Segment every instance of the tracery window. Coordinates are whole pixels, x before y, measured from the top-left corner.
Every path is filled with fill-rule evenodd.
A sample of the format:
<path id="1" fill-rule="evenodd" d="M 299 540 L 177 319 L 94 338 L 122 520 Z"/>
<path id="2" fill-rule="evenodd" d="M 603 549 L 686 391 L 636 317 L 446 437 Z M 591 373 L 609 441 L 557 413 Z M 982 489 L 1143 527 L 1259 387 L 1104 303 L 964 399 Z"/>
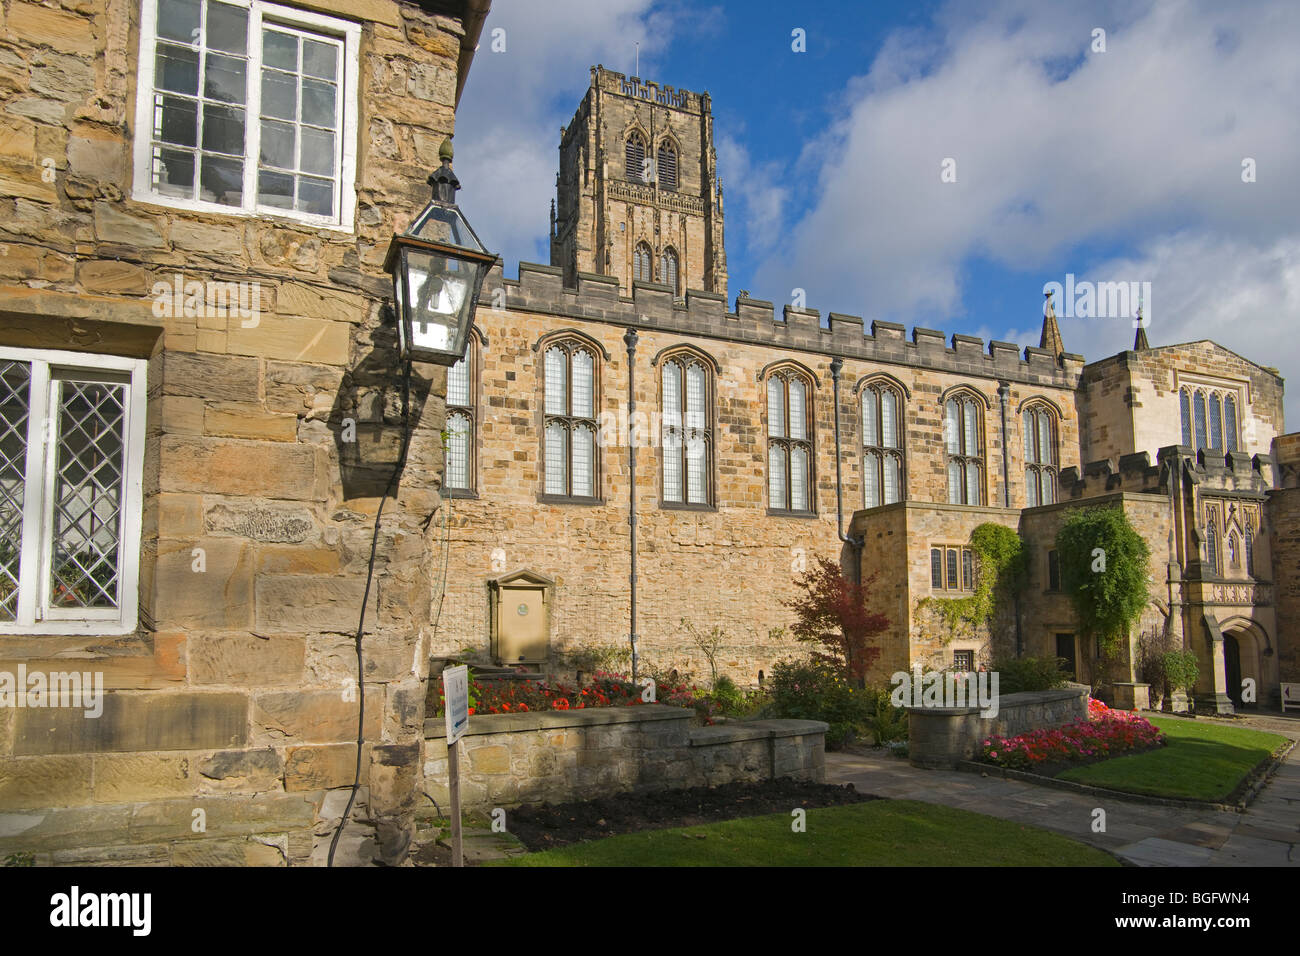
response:
<path id="1" fill-rule="evenodd" d="M 801 372 L 789 367 L 772 371 L 767 380 L 768 426 L 768 467 L 769 505 L 773 510 L 806 513 L 812 513 L 813 418 L 810 398 L 812 389 L 810 380 Z"/>
<path id="2" fill-rule="evenodd" d="M 903 398 L 896 387 L 886 382 L 880 381 L 867 384 L 861 391 L 862 443 L 864 507 L 871 508 L 900 501 L 903 497 L 905 466 L 903 446 Z"/>
<path id="3" fill-rule="evenodd" d="M 544 362 L 544 490 L 546 495 L 578 499 L 594 499 L 596 495 L 598 466 L 596 407 L 598 390 L 598 376 L 595 357 L 589 345 L 575 340 L 565 340 L 546 347 Z"/>
<path id="4" fill-rule="evenodd" d="M 947 455 L 948 503 L 976 505 L 983 504 L 983 476 L 985 467 L 982 417 L 978 402 L 971 394 L 958 392 L 945 402 L 944 434 Z"/>

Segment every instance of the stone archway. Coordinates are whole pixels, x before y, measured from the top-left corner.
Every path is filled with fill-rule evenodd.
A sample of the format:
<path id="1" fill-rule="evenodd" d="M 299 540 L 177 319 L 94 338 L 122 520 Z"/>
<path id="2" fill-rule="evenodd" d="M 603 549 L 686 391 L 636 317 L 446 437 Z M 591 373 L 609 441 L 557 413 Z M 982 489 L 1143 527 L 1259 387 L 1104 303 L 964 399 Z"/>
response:
<path id="1" fill-rule="evenodd" d="M 1242 620 L 1224 622 L 1222 630 L 1224 641 L 1225 679 L 1225 692 L 1236 707 L 1257 707 L 1265 688 L 1265 654 L 1269 646 L 1266 636 L 1256 623 Z M 1254 681 L 1254 700 L 1243 701 L 1243 687 L 1246 680 Z"/>

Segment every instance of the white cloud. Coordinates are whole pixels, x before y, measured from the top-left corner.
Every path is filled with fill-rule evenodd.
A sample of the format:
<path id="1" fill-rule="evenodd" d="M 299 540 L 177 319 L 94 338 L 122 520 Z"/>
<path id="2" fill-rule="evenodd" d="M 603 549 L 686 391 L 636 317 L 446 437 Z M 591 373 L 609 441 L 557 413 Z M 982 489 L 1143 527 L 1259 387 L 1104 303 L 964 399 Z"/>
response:
<path id="1" fill-rule="evenodd" d="M 936 30 L 893 33 L 868 72 L 846 86 L 843 119 L 804 148 L 796 169 L 816 183 L 809 209 L 789 226 L 788 241 L 756 268 L 771 296 L 796 285 L 808 289 L 809 306 L 945 328 L 964 313 L 991 329 L 1016 326 L 997 337 L 1037 344 L 1037 330 L 1021 329 L 1025 315 L 992 317 L 963 299 L 962 272 L 979 257 L 1013 270 L 1044 269 L 1044 282 L 1058 279 L 1059 262 L 1082 277 L 1100 249 L 1135 249 L 1134 262 L 1110 263 L 1093 271 L 1104 279 L 1126 270 L 1157 283 L 1152 343 L 1210 336 L 1249 357 L 1294 368 L 1300 364 L 1300 337 L 1279 334 L 1286 319 L 1294 320 L 1300 204 L 1300 60 L 1294 56 L 1300 8 L 1291 4 L 1215 5 L 1158 1 L 1139 7 L 1090 8 L 1006 2 L 987 12 L 955 4 L 939 14 Z M 1065 326 L 1066 346 L 1094 358 L 1131 345 L 1133 329 L 1095 337 Z M 1242 158 L 1258 161 L 1258 183 L 1241 182 Z M 1094 26 L 1106 28 L 1106 53 L 1089 52 Z M 957 160 L 957 183 L 940 182 L 943 159 Z"/>
<path id="2" fill-rule="evenodd" d="M 458 199 L 486 246 L 503 256 L 508 275 L 518 260 L 549 262 L 549 201 L 554 197 L 560 129 L 570 121 L 590 82 L 587 66 L 601 63 L 615 71 L 632 73 L 636 46 L 639 42 L 642 71 L 649 72 L 671 35 L 672 9 L 651 12 L 652 0 L 571 0 L 562 4 L 532 0 L 496 0 L 485 24 L 458 114 L 455 143 L 457 168 L 466 186 Z M 493 30 L 504 28 L 505 52 L 492 52 Z"/>
<path id="3" fill-rule="evenodd" d="M 1297 365 L 1296 318 L 1300 313 L 1300 236 L 1287 236 L 1263 244 L 1246 239 L 1217 236 L 1198 231 L 1154 238 L 1135 255 L 1102 263 L 1078 279 L 1094 281 L 1151 281 L 1153 307 L 1147 332 L 1152 347 L 1210 339 L 1264 366 Z M 1135 332 L 1130 319 L 1060 319 L 1066 347 L 1078 351 L 1085 343 L 1091 359 L 1131 348 Z M 1293 430 L 1300 424 L 1300 389 L 1292 389 L 1286 399 L 1285 419 Z"/>

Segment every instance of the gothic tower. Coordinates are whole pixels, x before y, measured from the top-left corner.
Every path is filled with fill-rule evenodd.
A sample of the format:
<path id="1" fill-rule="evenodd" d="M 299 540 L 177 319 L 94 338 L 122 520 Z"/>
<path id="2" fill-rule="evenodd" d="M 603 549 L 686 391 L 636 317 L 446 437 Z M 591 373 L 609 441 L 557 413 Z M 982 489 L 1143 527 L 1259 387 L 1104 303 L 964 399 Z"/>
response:
<path id="1" fill-rule="evenodd" d="M 723 194 L 717 175 L 710 97 L 625 76 L 593 66 L 590 86 L 568 127 L 561 132 L 557 201 L 551 212 L 551 265 L 563 267 L 566 284 L 573 285 L 577 271 L 617 277 L 622 295 L 630 295 L 632 281 L 658 282 L 671 286 L 678 298 L 689 288 L 727 295 L 727 270 L 723 239 Z"/>

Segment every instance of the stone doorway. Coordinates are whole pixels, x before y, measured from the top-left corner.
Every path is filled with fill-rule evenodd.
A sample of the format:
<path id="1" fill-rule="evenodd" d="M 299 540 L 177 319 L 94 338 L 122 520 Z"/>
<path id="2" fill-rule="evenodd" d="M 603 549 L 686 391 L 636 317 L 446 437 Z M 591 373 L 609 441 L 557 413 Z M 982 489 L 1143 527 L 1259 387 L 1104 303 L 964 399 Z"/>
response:
<path id="1" fill-rule="evenodd" d="M 1226 686 L 1225 691 L 1235 708 L 1240 708 L 1242 704 L 1242 679 L 1240 646 L 1234 634 L 1224 634 L 1224 657 Z"/>

